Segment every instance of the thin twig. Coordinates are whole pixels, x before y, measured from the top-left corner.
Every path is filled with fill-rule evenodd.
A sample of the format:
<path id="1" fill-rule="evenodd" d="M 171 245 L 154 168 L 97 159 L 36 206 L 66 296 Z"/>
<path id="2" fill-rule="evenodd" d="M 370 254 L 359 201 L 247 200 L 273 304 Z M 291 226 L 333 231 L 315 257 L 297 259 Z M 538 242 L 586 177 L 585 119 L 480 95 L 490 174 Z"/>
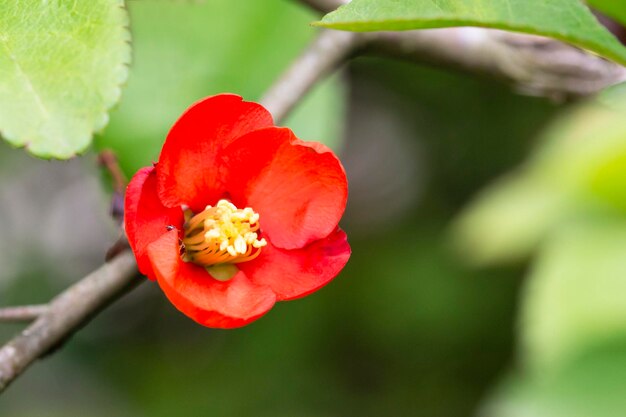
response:
<path id="1" fill-rule="evenodd" d="M 117 156 L 114 151 L 107 149 L 100 152 L 98 156 L 98 161 L 101 166 L 108 172 L 111 177 L 112 182 L 114 191 L 118 192 L 123 193 L 125 189 L 127 184 L 127 180 L 125 175 L 118 161 Z"/>
<path id="2" fill-rule="evenodd" d="M 367 45 L 366 51 L 377 55 L 407 60 L 418 63 L 459 70 L 502 81 L 513 86 L 517 90 L 526 94 L 544 96 L 559 100 L 581 97 L 596 93 L 607 87 L 626 80 L 626 69 L 622 66 L 556 40 L 536 36 L 479 28 L 465 28 L 454 28 L 393 32 L 353 33 L 354 36 L 362 38 Z M 346 0 L 299 0 L 303 3 L 322 13 L 327 13 L 346 3 Z"/>
<path id="3" fill-rule="evenodd" d="M 0 322 L 29 322 L 34 320 L 44 313 L 48 310 L 48 305 L 24 305 L 26 306 L 21 306 L 0 308 Z"/>
<path id="4" fill-rule="evenodd" d="M 110 247 L 105 256 L 105 260 L 109 261 L 123 251 L 128 249 L 129 247 L 122 225 L 124 216 L 124 199 L 127 183 L 127 179 L 118 161 L 117 156 L 113 150 L 106 149 L 100 152 L 98 156 L 98 162 L 111 177 L 113 187 L 113 191 L 111 196 L 110 213 L 111 217 L 119 224 L 119 231 L 118 238 L 114 244 Z"/>
<path id="5" fill-rule="evenodd" d="M 324 76 L 344 63 L 347 59 L 359 46 L 364 39 L 351 33 L 328 30 L 322 30 L 313 42 L 298 58 L 292 65 L 263 97 L 261 102 L 273 115 L 276 120 L 284 119 L 307 92 Z"/>
<path id="6" fill-rule="evenodd" d="M 134 255 L 129 250 L 121 254 L 63 292 L 52 300 L 45 311 L 27 328 L 0 349 L 0 393 L 34 361 L 57 346 L 110 302 L 125 292 L 134 285 L 142 281 L 137 278 L 138 273 Z"/>
<path id="7" fill-rule="evenodd" d="M 98 156 L 98 162 L 110 176 L 113 188 L 110 210 L 111 216 L 121 225 L 123 218 L 123 211 L 124 195 L 127 184 L 127 179 L 118 161 L 117 156 L 114 151 L 108 149 L 100 152 Z"/>

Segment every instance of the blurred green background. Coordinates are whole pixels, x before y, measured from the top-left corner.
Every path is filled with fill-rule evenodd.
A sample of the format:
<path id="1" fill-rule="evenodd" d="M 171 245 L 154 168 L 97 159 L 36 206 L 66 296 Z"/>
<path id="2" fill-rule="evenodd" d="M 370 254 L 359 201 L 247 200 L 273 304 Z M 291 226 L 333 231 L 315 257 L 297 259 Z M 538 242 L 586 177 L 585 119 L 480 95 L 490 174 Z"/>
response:
<path id="1" fill-rule="evenodd" d="M 229 331 L 204 329 L 174 310 L 154 283 L 145 283 L 105 311 L 55 353 L 33 365 L 0 399 L 2 416 L 258 416 L 262 417 L 359 416 L 619 417 L 625 415 L 622 396 L 626 383 L 626 304 L 623 300 L 626 265 L 626 129 L 622 116 L 624 98 L 619 89 L 576 108 L 518 95 L 494 82 L 393 61 L 361 57 L 315 89 L 286 122 L 302 139 L 323 141 L 338 150 L 350 178 L 350 202 L 343 222 L 354 253 L 337 280 L 308 298 L 277 305 L 267 316 L 247 327 Z M 135 55 L 129 82 L 106 130 L 97 140 L 96 149 L 114 148 L 127 175 L 156 159 L 166 131 L 188 105 L 203 96 L 229 91 L 256 101 L 316 33 L 307 24 L 317 16 L 287 0 L 129 1 Z M 108 194 L 96 166 L 96 152 L 66 163 L 39 161 L 0 143 L 0 304 L 7 305 L 44 302 L 97 266 L 118 232 L 108 216 Z M 2 324 L 1 340 L 8 340 L 22 326 Z"/>

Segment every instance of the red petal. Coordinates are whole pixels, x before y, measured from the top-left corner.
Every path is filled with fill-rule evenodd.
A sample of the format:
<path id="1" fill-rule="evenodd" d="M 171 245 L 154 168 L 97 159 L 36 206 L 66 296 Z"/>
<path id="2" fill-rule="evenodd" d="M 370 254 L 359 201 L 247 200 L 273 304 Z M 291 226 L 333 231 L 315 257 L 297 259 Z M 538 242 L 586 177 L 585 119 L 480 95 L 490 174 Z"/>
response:
<path id="1" fill-rule="evenodd" d="M 256 129 L 274 125 L 270 113 L 259 104 L 244 101 L 237 95 L 223 94 L 204 99 L 194 104 L 179 118 L 170 131 L 160 154 L 158 169 L 159 195 L 163 203 L 169 207 L 187 205 L 197 212 L 203 210 L 207 204 L 214 204 L 223 192 L 223 185 L 220 154 L 222 149 L 240 136 Z"/>
<path id="2" fill-rule="evenodd" d="M 267 246 L 262 248 L 260 256 L 255 260 L 239 264 L 240 269 L 256 284 L 269 286 L 276 295 L 278 301 L 294 299 L 310 294 L 330 282 L 342 269 L 348 261 L 351 251 L 345 234 L 342 230 L 338 229 L 328 237 L 301 249 L 287 250 L 276 248 L 269 241 Z"/>
<path id="3" fill-rule="evenodd" d="M 328 147 L 317 143 L 309 143 L 299 140 L 289 129 L 272 127 L 252 132 L 240 138 L 225 150 L 228 169 L 228 191 L 236 205 L 249 206 L 259 213 L 261 229 L 277 247 L 287 249 L 301 248 L 312 242 L 325 237 L 335 230 L 345 209 L 347 198 L 347 180 L 341 163 Z"/>
<path id="4" fill-rule="evenodd" d="M 204 268 L 191 263 L 184 262 L 179 255 L 179 239 L 178 232 L 174 230 L 169 232 L 158 240 L 150 245 L 148 252 L 160 286 L 169 300 L 183 313 L 202 325 L 217 328 L 233 328 L 245 325 L 257 319 L 271 309 L 275 302 L 276 297 L 269 287 L 256 285 L 251 282 L 241 270 L 232 278 L 225 282 L 217 281 L 209 275 Z"/>
<path id="5" fill-rule="evenodd" d="M 125 201 L 125 228 L 129 243 L 136 257 L 140 272 L 152 279 L 156 279 L 147 255 L 147 246 L 167 232 L 167 226 L 181 227 L 183 220 L 183 214 L 180 208 L 166 208 L 158 198 L 156 173 L 154 167 L 146 167 L 138 171 L 127 186 Z"/>

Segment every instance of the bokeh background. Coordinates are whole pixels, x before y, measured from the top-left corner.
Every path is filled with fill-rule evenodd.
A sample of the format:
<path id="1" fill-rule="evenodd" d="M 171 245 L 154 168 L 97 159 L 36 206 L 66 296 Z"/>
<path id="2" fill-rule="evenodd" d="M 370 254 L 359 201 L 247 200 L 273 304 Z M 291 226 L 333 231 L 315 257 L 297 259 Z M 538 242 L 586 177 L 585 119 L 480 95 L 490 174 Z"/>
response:
<path id="1" fill-rule="evenodd" d="M 276 306 L 267 316 L 247 327 L 228 331 L 204 329 L 174 310 L 154 283 L 145 283 L 103 312 L 55 353 L 33 365 L 0 399 L 0 413 L 6 417 L 71 416 L 236 416 L 307 417 L 364 416 L 617 417 L 626 415 L 620 399 L 626 386 L 626 309 L 624 300 L 626 257 L 626 152 L 624 122 L 613 116 L 624 100 L 618 90 L 594 105 L 573 106 L 522 96 L 490 80 L 393 61 L 360 57 L 318 86 L 285 123 L 302 139 L 324 141 L 341 154 L 350 182 L 349 206 L 343 222 L 354 252 L 349 264 L 335 281 L 310 297 Z M 97 167 L 97 149 L 114 149 L 127 175 L 156 159 L 168 128 L 192 101 L 227 90 L 256 101 L 316 33 L 308 24 L 318 16 L 287 0 L 128 1 L 134 50 L 130 79 L 105 131 L 97 138 L 96 150 L 66 163 L 37 160 L 0 142 L 0 304 L 7 305 L 42 303 L 102 263 L 104 252 L 117 239 L 118 229 L 109 215 L 110 188 L 107 177 Z M 1 324 L 0 335 L 6 341 L 22 326 Z"/>

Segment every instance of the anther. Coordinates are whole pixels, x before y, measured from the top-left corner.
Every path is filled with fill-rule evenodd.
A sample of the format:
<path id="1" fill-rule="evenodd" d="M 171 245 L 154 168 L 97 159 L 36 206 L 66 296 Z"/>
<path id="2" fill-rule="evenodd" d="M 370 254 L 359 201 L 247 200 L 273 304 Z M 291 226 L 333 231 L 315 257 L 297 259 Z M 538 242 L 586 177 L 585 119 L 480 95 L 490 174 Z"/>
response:
<path id="1" fill-rule="evenodd" d="M 221 199 L 214 207 L 209 205 L 200 213 L 193 215 L 188 211 L 185 217 L 185 235 L 183 241 L 185 260 L 209 267 L 216 265 L 240 263 L 254 259 L 260 254 L 261 248 L 267 245 L 266 239 L 258 239 L 259 221 L 260 216 L 250 206 L 240 210 L 233 204 L 227 200 Z"/>

